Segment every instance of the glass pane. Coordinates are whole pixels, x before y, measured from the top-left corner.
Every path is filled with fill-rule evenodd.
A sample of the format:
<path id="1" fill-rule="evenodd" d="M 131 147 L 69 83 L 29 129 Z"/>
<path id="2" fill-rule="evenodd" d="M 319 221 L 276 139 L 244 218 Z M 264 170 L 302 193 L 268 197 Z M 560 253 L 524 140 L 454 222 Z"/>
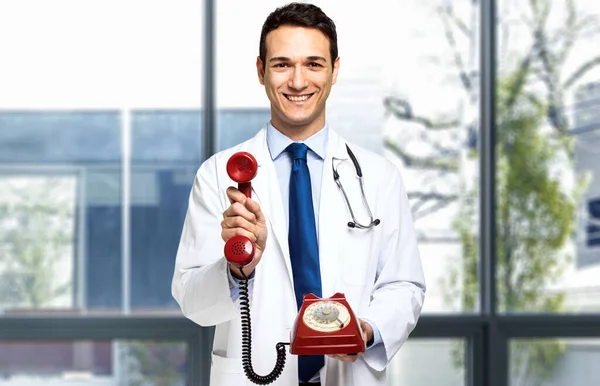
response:
<path id="1" fill-rule="evenodd" d="M 188 204 L 190 188 L 201 160 L 201 110 L 153 110 L 151 111 L 134 111 L 132 115 L 132 158 L 130 206 L 131 224 L 131 307 L 134 312 L 143 313 L 172 310 L 179 311 L 178 307 L 171 295 L 171 283 L 173 272 L 174 261 Z"/>
<path id="2" fill-rule="evenodd" d="M 600 376 L 600 370 L 597 365 L 600 354 L 600 339 L 571 339 L 565 340 L 541 339 L 539 340 L 515 340 L 510 343 L 510 386 L 587 386 L 596 384 Z"/>
<path id="3" fill-rule="evenodd" d="M 73 307 L 75 298 L 74 283 L 76 262 L 73 247 L 76 241 L 76 217 L 77 179 L 71 176 L 23 177 L 9 177 L 3 176 L 0 180 L 0 252 L 0 309 L 16 312 L 20 309 L 36 309 L 45 308 L 52 309 Z"/>
<path id="4" fill-rule="evenodd" d="M 215 2 L 216 16 L 216 63 L 217 115 L 217 150 L 224 150 L 253 137 L 270 119 L 269 103 L 264 90 L 258 80 L 256 68 L 256 60 L 258 53 L 261 28 L 265 18 L 277 7 L 282 6 L 289 3 L 281 0 L 267 0 L 253 3 L 241 0 L 223 0 Z M 243 30 L 245 34 L 232 34 L 231 30 Z M 237 12 L 230 12 L 233 8 Z"/>
<path id="5" fill-rule="evenodd" d="M 349 7 L 343 2 L 311 1 L 323 9 L 337 25 L 340 62 L 340 72 L 327 104 L 327 123 L 348 140 L 388 157 L 401 168 L 412 206 L 426 278 L 429 285 L 424 311 L 429 313 L 472 311 L 477 309 L 477 247 L 478 231 L 476 213 L 478 190 L 478 157 L 477 150 L 478 114 L 478 3 L 467 0 L 443 1 L 374 2 L 367 7 Z M 268 14 L 288 2 L 275 0 L 252 3 L 241 0 L 226 0 L 217 2 L 217 79 L 219 119 L 218 134 L 220 150 L 252 137 L 270 119 L 269 102 L 257 78 L 256 67 L 261 26 Z M 242 35 L 227 33 L 233 29 L 248 31 Z M 356 28 L 356 20 L 361 20 L 361 28 Z"/>
<path id="6" fill-rule="evenodd" d="M 392 360 L 388 366 L 387 381 L 388 386 L 406 385 L 423 386 L 457 386 L 466 385 L 466 368 L 464 359 L 466 345 L 464 340 L 426 339 L 410 339 L 402 347 L 398 353 Z"/>
<path id="7" fill-rule="evenodd" d="M 499 4 L 499 32 L 496 124 L 497 138 L 497 274 L 500 311 L 560 313 L 577 312 L 600 312 L 600 290 L 597 284 L 600 273 L 600 244 L 598 236 L 600 191 L 600 68 L 596 49 L 600 31 L 600 3 L 581 0 L 562 2 L 541 1 L 535 2 L 521 2 L 502 0 Z"/>
<path id="8" fill-rule="evenodd" d="M 203 0 L 160 0 L 148 2 L 143 0 L 113 1 L 91 0 L 84 3 L 76 0 L 58 0 L 51 2 L 35 2 L 35 14 L 41 17 L 32 17 L 32 2 L 0 2 L 0 48 L 3 53 L 2 69 L 0 76 L 3 91 L 0 95 L 0 108 L 15 109 L 69 109 L 140 108 L 198 108 L 202 105 L 203 31 Z"/>
<path id="9" fill-rule="evenodd" d="M 2 376 L 0 386 L 33 386 L 44 385 L 61 386 L 65 385 L 116 386 L 126 385 L 135 386 L 177 386 L 186 384 L 186 374 L 187 348 L 185 343 L 172 341 L 48 341 L 38 342 L 0 341 L 0 372 Z"/>
<path id="10" fill-rule="evenodd" d="M 479 105 L 478 84 L 479 62 L 479 2 L 458 0 L 448 1 L 414 1 L 399 2 L 390 22 L 394 44 L 390 47 L 387 40 L 382 40 L 381 50 L 391 50 L 393 54 L 393 66 L 389 69 L 386 96 L 383 102 L 386 108 L 385 135 L 386 154 L 401 167 L 411 202 L 428 286 L 427 300 L 423 310 L 430 313 L 471 312 L 478 310 L 478 282 L 477 269 L 478 247 L 478 156 Z"/>
<path id="11" fill-rule="evenodd" d="M 178 310 L 169 292 L 176 250 L 190 187 L 200 162 L 203 60 L 204 0 L 142 1 L 115 2 L 59 0 L 51 3 L 37 4 L 36 13 L 45 17 L 32 20 L 30 3 L 0 3 L 0 49 L 5 57 L 0 76 L 3 91 L 0 100 L 0 251 L 9 250 L 11 254 L 0 255 L 0 304 L 7 313 L 39 312 L 86 313 L 173 312 Z M 58 271 L 53 275 L 37 275 L 45 270 Z M 25 240 L 33 240 L 24 247 L 15 234 Z"/>
<path id="12" fill-rule="evenodd" d="M 75 311 L 86 309 L 119 309 L 121 300 L 120 265 L 121 220 L 120 209 L 120 139 L 118 115 L 113 112 L 0 112 L 0 231 L 0 276 L 0 306 L 5 313 Z"/>

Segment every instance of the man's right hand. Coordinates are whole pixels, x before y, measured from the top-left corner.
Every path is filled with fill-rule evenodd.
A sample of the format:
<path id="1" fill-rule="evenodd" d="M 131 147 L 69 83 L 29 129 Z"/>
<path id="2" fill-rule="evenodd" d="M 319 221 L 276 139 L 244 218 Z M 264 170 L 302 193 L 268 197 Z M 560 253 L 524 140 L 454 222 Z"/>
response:
<path id="1" fill-rule="evenodd" d="M 221 235 L 223 240 L 226 242 L 231 238 L 238 235 L 244 236 L 250 239 L 255 245 L 255 254 L 252 262 L 243 268 L 244 274 L 248 277 L 254 270 L 261 258 L 266 245 L 267 233 L 266 219 L 262 212 L 259 204 L 246 196 L 237 189 L 230 186 L 227 190 L 227 195 L 231 204 L 223 213 L 222 230 Z M 237 266 L 229 264 L 232 275 L 239 279 L 243 279 Z"/>

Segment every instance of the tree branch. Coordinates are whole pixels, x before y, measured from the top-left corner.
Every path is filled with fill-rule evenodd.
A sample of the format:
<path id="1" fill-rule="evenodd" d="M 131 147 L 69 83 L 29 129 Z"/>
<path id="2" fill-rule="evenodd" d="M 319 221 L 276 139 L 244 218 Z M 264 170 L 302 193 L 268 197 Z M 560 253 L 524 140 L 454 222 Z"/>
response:
<path id="1" fill-rule="evenodd" d="M 459 77 L 468 95 L 471 96 L 473 86 L 465 66 L 464 62 L 460 53 L 450 25 L 449 20 L 455 18 L 451 6 L 446 6 L 444 7 L 440 7 L 440 13 L 445 33 L 445 36 L 452 51 L 455 64 L 459 72 Z"/>
<path id="2" fill-rule="evenodd" d="M 446 130 L 454 128 L 460 124 L 459 120 L 453 120 L 445 122 L 434 122 L 427 118 L 419 116 L 413 114 L 411 104 L 403 99 L 391 96 L 389 96 L 384 98 L 383 103 L 385 108 L 396 118 L 400 120 L 412 121 L 420 124 L 431 130 Z"/>
<path id="3" fill-rule="evenodd" d="M 538 25 L 534 33 L 534 40 L 537 53 L 543 69 L 542 79 L 548 90 L 548 107 L 547 116 L 552 126 L 562 134 L 567 134 L 568 128 L 568 121 L 565 115 L 563 99 L 559 87 L 559 78 L 557 74 L 556 63 L 549 50 L 547 38 L 541 25 Z"/>
<path id="4" fill-rule="evenodd" d="M 457 199 L 455 198 L 448 198 L 437 201 L 435 204 L 422 210 L 417 210 L 416 213 L 413 209 L 413 217 L 415 221 L 430 214 L 446 207 L 452 203 Z"/>
<path id="5" fill-rule="evenodd" d="M 577 33 L 577 10 L 573 0 L 567 0 L 566 3 L 567 12 L 566 13 L 565 24 L 566 28 L 564 33 L 560 34 L 564 37 L 564 44 L 561 50 L 559 50 L 558 57 L 558 61 L 562 64 L 564 64 L 573 46 L 576 39 Z"/>
<path id="6" fill-rule="evenodd" d="M 385 139 L 384 146 L 390 150 L 403 161 L 406 166 L 417 169 L 425 169 L 438 170 L 448 172 L 458 172 L 458 157 L 417 157 L 407 153 L 399 146 L 395 144 L 389 139 Z"/>
<path id="7" fill-rule="evenodd" d="M 414 191 L 416 192 L 411 192 L 407 193 L 409 199 L 435 200 L 457 199 L 459 195 L 453 194 L 444 194 L 433 192 L 420 192 Z"/>
<path id="8" fill-rule="evenodd" d="M 513 82 L 512 82 L 509 94 L 507 98 L 506 105 L 508 109 L 512 109 L 518 97 L 522 92 L 528 76 L 530 72 L 531 64 L 531 54 L 528 54 L 521 62 L 518 70 Z"/>
<path id="9" fill-rule="evenodd" d="M 565 88 L 569 88 L 588 72 L 600 64 L 600 56 L 591 59 L 584 63 L 576 70 L 569 76 L 562 86 Z"/>

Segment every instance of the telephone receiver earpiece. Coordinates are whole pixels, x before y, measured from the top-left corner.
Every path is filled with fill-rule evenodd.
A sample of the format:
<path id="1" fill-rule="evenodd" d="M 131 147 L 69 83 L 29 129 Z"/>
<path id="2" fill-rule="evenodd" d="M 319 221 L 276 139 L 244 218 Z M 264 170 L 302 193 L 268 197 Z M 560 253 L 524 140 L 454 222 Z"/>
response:
<path id="1" fill-rule="evenodd" d="M 247 197 L 251 197 L 252 188 L 250 181 L 256 176 L 258 168 L 257 162 L 254 156 L 247 152 L 237 152 L 230 157 L 226 166 L 229 177 L 234 181 L 238 183 L 238 189 Z M 254 257 L 255 249 L 254 243 L 245 236 L 234 236 L 226 242 L 224 252 L 226 259 L 233 264 L 242 267 L 250 263 Z"/>
<path id="2" fill-rule="evenodd" d="M 257 162 L 254 156 L 247 152 L 237 152 L 230 157 L 226 165 L 227 173 L 232 180 L 238 183 L 238 189 L 247 197 L 251 197 L 252 191 L 250 181 L 256 176 L 258 168 Z"/>

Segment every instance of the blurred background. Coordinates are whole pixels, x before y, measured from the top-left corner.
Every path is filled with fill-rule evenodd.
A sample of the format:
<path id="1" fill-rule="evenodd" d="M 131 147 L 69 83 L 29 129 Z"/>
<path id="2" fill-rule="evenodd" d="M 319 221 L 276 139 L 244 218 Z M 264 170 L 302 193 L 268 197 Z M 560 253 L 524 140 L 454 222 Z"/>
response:
<path id="1" fill-rule="evenodd" d="M 600 214 L 600 3 L 592 0 L 384 0 L 368 1 L 315 1 L 337 23 L 341 69 L 328 103 L 328 124 L 350 140 L 388 157 L 401 168 L 412 206 L 428 287 L 423 317 L 414 333 L 389 366 L 388 385 L 593 386 L 600 377 Z M 24 0 L 0 2 L 0 385 L 151 385 L 207 385 L 212 329 L 195 326 L 182 317 L 170 291 L 174 260 L 194 175 L 201 162 L 214 153 L 252 137 L 269 119 L 269 104 L 254 70 L 261 28 L 266 15 L 287 1 L 200 0 Z"/>

